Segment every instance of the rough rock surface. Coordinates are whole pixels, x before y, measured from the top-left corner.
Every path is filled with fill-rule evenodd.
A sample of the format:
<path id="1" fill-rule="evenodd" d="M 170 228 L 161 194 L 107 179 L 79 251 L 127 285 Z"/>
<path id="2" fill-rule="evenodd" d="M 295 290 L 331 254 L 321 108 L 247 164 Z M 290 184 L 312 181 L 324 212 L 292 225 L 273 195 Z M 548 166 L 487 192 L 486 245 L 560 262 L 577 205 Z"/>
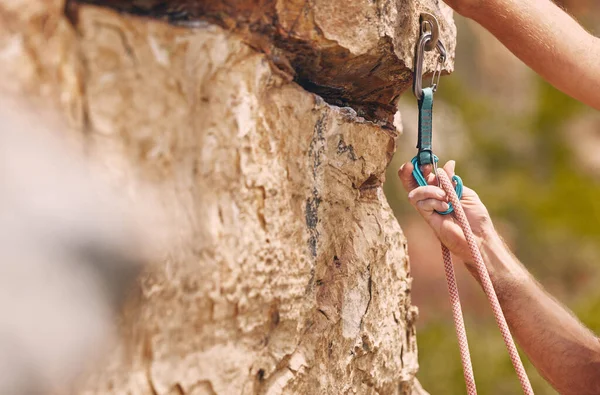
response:
<path id="1" fill-rule="evenodd" d="M 139 181 L 161 187 L 163 208 L 177 225 L 177 246 L 142 279 L 141 312 L 124 329 L 125 344 L 114 350 L 104 369 L 85 383 L 83 393 L 181 394 L 380 393 L 418 393 L 415 376 L 418 367 L 414 323 L 417 311 L 410 303 L 410 280 L 405 238 L 382 193 L 383 173 L 395 149 L 395 130 L 364 119 L 353 108 L 333 106 L 295 82 L 273 62 L 273 54 L 256 48 L 252 34 L 244 35 L 242 22 L 232 33 L 223 23 L 194 22 L 194 29 L 87 5 L 69 6 L 71 26 L 62 13 L 61 1 L 27 1 L 28 7 L 6 0 L 0 4 L 0 51 L 3 90 L 27 94 L 60 107 L 89 155 L 104 161 L 120 188 L 131 189 Z M 372 99 L 359 96 L 375 75 L 395 92 L 378 103 L 389 103 L 410 83 L 407 64 L 412 64 L 416 10 L 436 3 L 409 1 L 361 3 L 350 15 L 373 12 L 374 24 L 345 23 L 340 12 L 348 2 L 308 2 L 296 27 L 319 52 L 322 63 L 314 68 L 290 61 L 295 74 L 315 77 L 314 84 L 339 83 L 342 74 L 348 83 L 342 90 L 358 104 Z M 370 67 L 334 70 L 338 56 L 360 65 L 362 58 Z M 296 2 L 275 3 L 281 26 L 295 19 L 281 11 Z M 454 27 L 446 9 L 447 43 L 452 52 Z M 382 53 L 388 51 L 384 69 L 373 69 Z M 224 14 L 235 20 L 239 14 Z"/>
<path id="2" fill-rule="evenodd" d="M 411 83 L 411 76 L 420 12 L 429 12 L 436 15 L 440 24 L 441 38 L 448 48 L 449 58 L 445 68 L 446 73 L 453 70 L 456 31 L 450 9 L 439 0 L 362 0 L 358 1 L 324 0 L 246 0 L 220 1 L 174 0 L 170 1 L 146 0 L 125 1 L 117 0 L 80 0 L 84 2 L 102 4 L 125 12 L 165 19 L 174 23 L 197 26 L 204 20 L 236 33 L 243 41 L 257 51 L 265 53 L 272 64 L 309 91 L 319 95 L 330 104 L 353 107 L 366 120 L 383 122 L 386 126 L 391 127 L 398 97 Z M 434 54 L 428 56 L 428 68 L 433 66 Z"/>

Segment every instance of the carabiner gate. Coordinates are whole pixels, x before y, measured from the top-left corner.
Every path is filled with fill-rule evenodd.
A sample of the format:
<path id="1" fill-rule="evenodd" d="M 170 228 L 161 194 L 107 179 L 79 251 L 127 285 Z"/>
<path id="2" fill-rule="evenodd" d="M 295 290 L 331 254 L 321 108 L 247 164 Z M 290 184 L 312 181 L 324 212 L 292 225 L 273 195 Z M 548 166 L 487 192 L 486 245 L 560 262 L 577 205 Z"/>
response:
<path id="1" fill-rule="evenodd" d="M 436 65 L 432 76 L 431 85 L 433 92 L 436 92 L 440 79 L 445 62 L 446 58 L 446 52 L 442 42 L 438 40 L 437 48 L 440 54 L 438 57 Z"/>

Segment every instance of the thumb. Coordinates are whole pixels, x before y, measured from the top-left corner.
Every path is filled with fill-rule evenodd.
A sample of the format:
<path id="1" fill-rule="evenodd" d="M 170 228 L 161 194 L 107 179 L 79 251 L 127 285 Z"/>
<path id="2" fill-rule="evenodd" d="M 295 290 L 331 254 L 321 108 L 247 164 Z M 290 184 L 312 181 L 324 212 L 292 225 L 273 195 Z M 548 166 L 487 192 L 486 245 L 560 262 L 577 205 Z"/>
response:
<path id="1" fill-rule="evenodd" d="M 455 174 L 455 169 L 456 163 L 454 160 L 450 160 L 445 164 L 443 168 L 446 172 L 447 173 L 449 178 L 452 179 L 452 178 Z"/>

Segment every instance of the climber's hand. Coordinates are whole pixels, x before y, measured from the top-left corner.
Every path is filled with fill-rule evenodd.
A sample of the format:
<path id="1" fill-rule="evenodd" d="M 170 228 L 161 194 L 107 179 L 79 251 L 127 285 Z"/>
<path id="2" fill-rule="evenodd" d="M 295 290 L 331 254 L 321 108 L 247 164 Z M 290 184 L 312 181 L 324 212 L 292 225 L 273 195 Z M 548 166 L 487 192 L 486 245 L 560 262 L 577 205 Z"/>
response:
<path id="1" fill-rule="evenodd" d="M 408 197 L 411 203 L 433 229 L 440 240 L 450 251 L 469 264 L 472 260 L 465 237 L 461 228 L 455 221 L 453 214 L 447 215 L 439 215 L 436 211 L 444 212 L 449 208 L 445 191 L 438 186 L 430 165 L 422 168 L 425 177 L 430 185 L 419 187 L 412 174 L 413 168 L 412 163 L 408 162 L 399 169 L 398 174 L 405 189 L 409 192 Z M 464 187 L 461 202 L 474 234 L 480 243 L 487 237 L 492 235 L 494 231 L 493 225 L 486 208 L 473 190 Z M 455 161 L 448 161 L 444 167 L 449 178 L 454 177 Z"/>

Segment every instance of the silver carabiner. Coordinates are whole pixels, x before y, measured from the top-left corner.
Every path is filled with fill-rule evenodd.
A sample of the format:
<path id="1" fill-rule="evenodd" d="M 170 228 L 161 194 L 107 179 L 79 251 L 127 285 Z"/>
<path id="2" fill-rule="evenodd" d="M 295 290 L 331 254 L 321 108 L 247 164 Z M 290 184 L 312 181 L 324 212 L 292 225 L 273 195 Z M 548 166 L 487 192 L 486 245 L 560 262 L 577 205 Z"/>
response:
<path id="1" fill-rule="evenodd" d="M 420 100 L 422 96 L 422 86 L 423 62 L 424 58 L 425 46 L 432 38 L 431 33 L 425 33 L 420 36 L 417 46 L 415 60 L 413 90 L 415 97 Z"/>
<path id="2" fill-rule="evenodd" d="M 421 15 L 421 23 L 420 36 L 416 48 L 414 73 L 413 92 L 417 99 L 421 99 L 423 86 L 423 81 L 422 83 L 424 57 L 425 51 L 436 49 L 439 54 L 438 60 L 432 78 L 432 87 L 434 91 L 437 89 L 447 54 L 444 46 L 442 42 L 439 38 L 439 29 L 437 20 L 433 15 L 425 13 Z"/>

